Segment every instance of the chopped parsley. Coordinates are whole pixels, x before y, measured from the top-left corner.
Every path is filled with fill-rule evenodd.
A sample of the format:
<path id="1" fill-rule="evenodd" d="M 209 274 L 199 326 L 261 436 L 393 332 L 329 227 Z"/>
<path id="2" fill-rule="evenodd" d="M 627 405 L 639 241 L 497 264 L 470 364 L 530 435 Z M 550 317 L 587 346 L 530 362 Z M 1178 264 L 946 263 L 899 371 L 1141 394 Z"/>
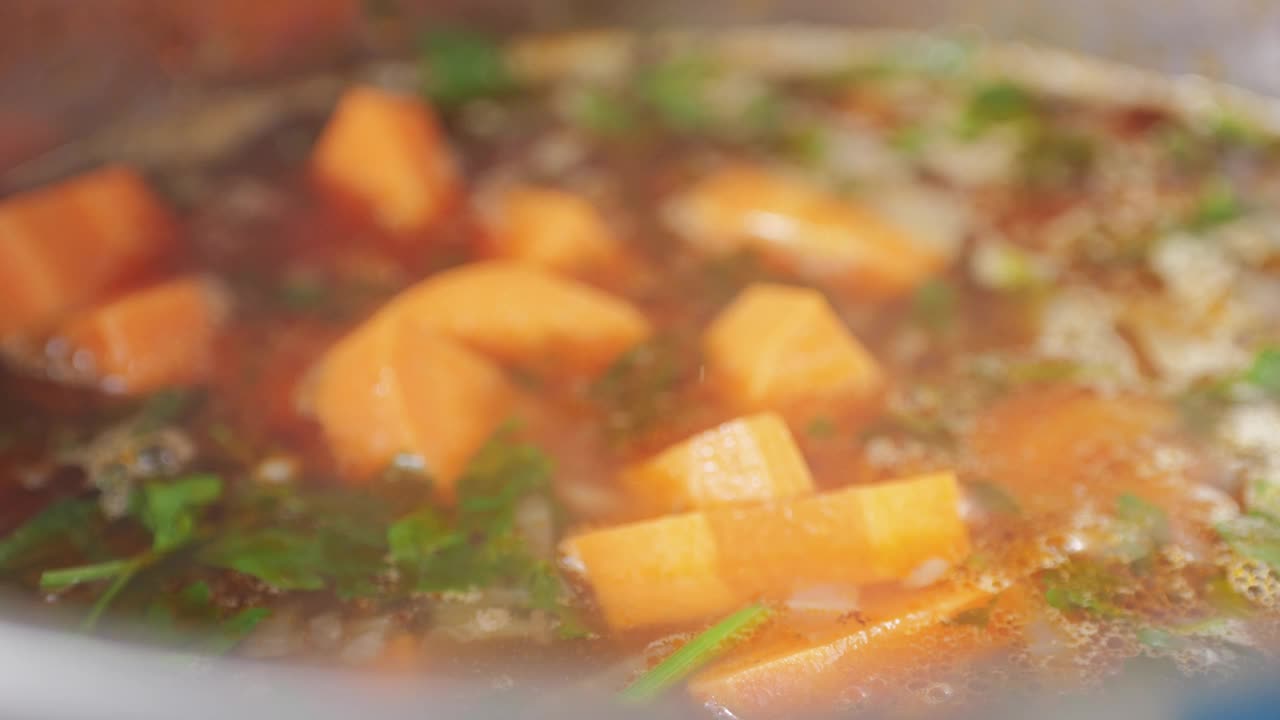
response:
<path id="1" fill-rule="evenodd" d="M 978 87 L 970 98 L 962 116 L 959 131 L 962 138 L 975 138 L 999 126 L 1014 123 L 1024 123 L 1035 120 L 1038 108 L 1035 99 L 1027 90 L 1015 84 L 1007 82 L 995 82 Z"/>
<path id="2" fill-rule="evenodd" d="M 1207 231 L 1238 219 L 1246 214 L 1247 209 L 1243 201 L 1229 184 L 1222 182 L 1214 182 L 1205 188 L 1196 202 L 1187 221 L 1188 228 L 1197 231 Z"/>
<path id="3" fill-rule="evenodd" d="M 441 29 L 428 32 L 421 41 L 420 64 L 425 94 L 435 102 L 448 107 L 476 99 L 504 94 L 516 88 L 516 81 L 508 67 L 500 45 L 484 35 L 465 29 Z"/>

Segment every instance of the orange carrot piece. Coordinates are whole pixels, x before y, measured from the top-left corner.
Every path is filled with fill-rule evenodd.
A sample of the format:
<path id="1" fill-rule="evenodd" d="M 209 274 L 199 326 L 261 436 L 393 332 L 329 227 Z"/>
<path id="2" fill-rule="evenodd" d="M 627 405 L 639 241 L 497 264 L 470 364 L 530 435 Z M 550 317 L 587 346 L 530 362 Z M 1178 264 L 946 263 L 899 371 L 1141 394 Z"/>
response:
<path id="1" fill-rule="evenodd" d="M 172 235 L 172 222 L 163 205 L 134 170 L 119 166 L 100 169 L 50 186 L 20 194 L 0 202 L 0 339 L 23 333 L 45 329 L 67 313 L 87 306 L 139 271 L 162 251 Z"/>
<path id="2" fill-rule="evenodd" d="M 432 328 L 501 360 L 520 363 L 540 363 L 590 372 L 601 370 L 630 348 L 643 341 L 652 331 L 646 318 L 629 303 L 587 285 L 556 276 L 544 270 L 512 261 L 490 261 L 471 264 L 431 277 L 401 294 L 383 312 L 396 314 L 421 327 Z"/>
<path id="3" fill-rule="evenodd" d="M 998 643 L 971 628 L 960 628 L 944 624 L 960 613 L 988 602 L 990 594 L 965 585 L 945 585 L 865 604 L 859 611 L 861 621 L 836 624 L 819 634 L 796 632 L 782 623 L 756 641 L 746 651 L 704 670 L 689 681 L 689 693 L 701 704 L 711 703 L 745 717 L 791 717 L 811 711 L 831 711 L 843 693 L 860 678 L 892 668 L 896 661 L 910 657 L 929 645 L 923 633 L 954 636 L 945 644 L 952 655 L 961 644 L 994 646 Z"/>
<path id="4" fill-rule="evenodd" d="M 558 272 L 575 273 L 600 269 L 617 260 L 620 248 L 618 242 L 597 209 L 579 195 L 552 188 L 527 186 L 513 188 L 502 194 L 489 228 L 500 255 Z"/>
<path id="5" fill-rule="evenodd" d="M 399 454 L 406 453 L 421 457 L 441 499 L 451 501 L 454 484 L 469 460 L 506 416 L 514 396 L 500 368 L 452 340 L 403 322 L 397 315 L 379 315 L 366 322 L 329 351 L 316 370 L 309 389 L 311 410 L 319 421 L 347 480 L 357 483 L 369 481 Z"/>
<path id="6" fill-rule="evenodd" d="M 1114 495 L 1142 490 L 1136 467 L 1150 456 L 1143 443 L 1173 427 L 1175 419 L 1170 409 L 1160 402 L 1128 395 L 1103 395 L 1086 389 L 1069 387 L 1040 387 L 999 402 L 978 417 L 967 440 L 984 474 L 1013 491 L 1025 509 L 1052 511 L 1078 501 L 1079 493 Z"/>
<path id="7" fill-rule="evenodd" d="M 783 499 L 813 493 L 813 483 L 809 470 L 786 424 L 776 414 L 765 413 L 733 420 L 698 434 L 665 450 L 656 456 L 624 472 L 622 480 L 642 513 L 655 514 L 705 508 L 741 502 Z"/>
<path id="8" fill-rule="evenodd" d="M 434 224 L 456 199 L 459 183 L 457 169 L 432 111 L 423 101 L 370 87 L 358 87 L 348 91 L 341 99 L 314 151 L 313 170 L 318 182 L 347 202 L 355 204 L 383 229 L 397 235 L 422 231 Z"/>
<path id="9" fill-rule="evenodd" d="M 62 373 L 68 380 L 94 385 L 107 392 L 128 395 L 146 394 L 162 388 L 195 384 L 206 379 L 211 366 L 215 339 L 227 315 L 228 301 L 224 290 L 206 278 L 184 277 L 140 290 L 73 316 L 56 334 L 50 345 L 62 363 Z"/>
<path id="10" fill-rule="evenodd" d="M 742 596 L 720 579 L 721 561 L 710 525 L 703 514 L 692 513 L 589 532 L 563 541 L 561 550 L 568 568 L 584 576 L 594 589 L 596 598 L 609 625 L 616 629 L 685 623 L 727 612 L 739 604 Z"/>
<path id="11" fill-rule="evenodd" d="M 942 268 L 944 260 L 871 211 L 830 194 L 802 180 L 754 167 L 739 166 L 720 170 L 691 189 L 673 205 L 672 220 L 688 240 L 710 253 L 721 254 L 752 247 L 808 278 L 827 281 L 860 294 L 872 296 L 897 296 L 913 290 Z"/>
<path id="12" fill-rule="evenodd" d="M 712 375 L 737 406 L 750 409 L 768 408 L 780 410 L 817 404 L 848 407 L 868 404 L 880 391 L 884 380 L 876 362 L 850 332 L 817 290 L 758 283 L 746 289 L 717 317 L 704 336 L 703 347 Z"/>
<path id="13" fill-rule="evenodd" d="M 856 486 L 825 494 L 753 507 L 723 509 L 708 513 L 719 546 L 726 581 L 751 596 L 784 599 L 792 592 L 816 585 L 858 585 L 905 579 L 930 560 L 952 564 L 964 558 L 969 550 L 967 529 L 960 515 L 959 488 L 953 473 L 943 472 L 872 485 Z"/>
<path id="14" fill-rule="evenodd" d="M 969 552 L 968 533 L 959 515 L 959 491 L 953 474 L 939 473 L 879 485 L 854 487 L 828 494 L 749 507 L 708 510 L 623 525 L 580 535 L 562 544 L 568 566 L 579 571 L 591 585 L 609 623 L 616 628 L 687 622 L 723 611 L 753 599 L 785 599 L 798 590 L 816 586 L 850 586 L 904 579 L 929 561 L 956 562 Z"/>

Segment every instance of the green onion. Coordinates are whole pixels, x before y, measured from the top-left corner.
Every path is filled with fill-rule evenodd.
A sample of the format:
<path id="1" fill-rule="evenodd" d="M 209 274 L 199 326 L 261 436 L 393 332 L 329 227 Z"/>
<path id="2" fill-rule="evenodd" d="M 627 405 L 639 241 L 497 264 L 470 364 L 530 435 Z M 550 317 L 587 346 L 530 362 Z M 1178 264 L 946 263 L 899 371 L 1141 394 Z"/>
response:
<path id="1" fill-rule="evenodd" d="M 675 684 L 743 640 L 773 615 L 773 610 L 767 606 L 756 604 L 740 610 L 697 636 L 638 678 L 620 693 L 619 700 L 630 703 L 640 703 L 654 700 Z"/>

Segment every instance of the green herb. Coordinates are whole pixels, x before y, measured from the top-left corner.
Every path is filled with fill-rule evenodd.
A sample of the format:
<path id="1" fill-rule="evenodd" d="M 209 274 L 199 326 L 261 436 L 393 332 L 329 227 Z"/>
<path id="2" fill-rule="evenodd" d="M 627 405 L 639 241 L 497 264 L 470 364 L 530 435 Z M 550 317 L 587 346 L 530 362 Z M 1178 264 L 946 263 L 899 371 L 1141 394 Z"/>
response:
<path id="1" fill-rule="evenodd" d="M 1057 188 L 1074 186 L 1089 176 L 1098 155 L 1093 141 L 1087 136 L 1050 130 L 1042 127 L 1032 134 L 1022 152 L 1021 160 L 1023 177 L 1027 184 L 1040 188 Z"/>
<path id="2" fill-rule="evenodd" d="M 1021 515 L 1021 507 L 1015 498 L 1005 489 L 999 485 L 988 481 L 978 480 L 966 482 L 965 486 L 971 496 L 987 512 L 1001 515 L 1012 516 Z"/>
<path id="3" fill-rule="evenodd" d="M 68 588 L 76 585 L 113 578 L 130 568 L 136 561 L 132 558 L 118 559 L 87 565 L 45 571 L 40 577 L 40 585 L 43 590 L 56 591 Z"/>
<path id="4" fill-rule="evenodd" d="M 822 127 L 816 124 L 788 124 L 779 131 L 779 142 L 782 150 L 786 155 L 807 166 L 812 167 L 820 165 L 828 153 L 828 136 Z"/>
<path id="5" fill-rule="evenodd" d="M 516 82 L 508 67 L 500 46 L 485 36 L 467 30 L 435 30 L 425 36 L 421 45 L 420 65 L 426 94 L 434 101 L 443 105 L 456 105 L 473 99 L 503 94 L 515 89 Z"/>
<path id="6" fill-rule="evenodd" d="M 1274 347 L 1265 347 L 1257 353 L 1253 362 L 1244 377 L 1246 382 L 1272 395 L 1280 396 L 1280 348 Z"/>
<path id="7" fill-rule="evenodd" d="M 570 110 L 570 120 L 575 124 L 599 135 L 612 137 L 625 134 L 635 129 L 636 122 L 633 112 L 625 100 L 616 93 L 603 88 L 585 88 L 574 97 Z"/>
<path id="8" fill-rule="evenodd" d="M 254 532 L 221 536 L 201 552 L 200 559 L 207 564 L 237 571 L 257 578 L 281 590 L 317 590 L 326 586 L 327 563 L 320 545 L 313 537 L 282 529 L 267 529 Z"/>
<path id="9" fill-rule="evenodd" d="M 98 597 L 82 624 L 83 629 L 91 630 L 118 594 L 141 572 L 172 553 L 188 545 L 194 540 L 198 511 L 221 497 L 222 483 L 216 476 L 200 475 L 177 480 L 170 483 L 152 482 L 143 487 L 139 504 L 135 511 L 141 521 L 153 534 L 152 548 L 129 558 L 117 559 L 86 565 L 44 571 L 39 579 L 42 589 L 59 590 L 82 584 L 111 580 L 110 586 Z"/>
<path id="10" fill-rule="evenodd" d="M 221 479 L 212 475 L 195 475 L 166 483 L 150 483 L 142 489 L 142 505 L 138 513 L 141 521 L 152 532 L 154 550 L 164 552 L 183 545 L 193 537 L 200 510 L 221 498 L 223 487 Z"/>
<path id="11" fill-rule="evenodd" d="M 237 613 L 221 623 L 216 636 L 207 643 L 206 650 L 214 654 L 224 654 L 232 650 L 261 622 L 271 616 L 271 611 L 266 608 L 248 608 Z"/>
<path id="12" fill-rule="evenodd" d="M 696 132 L 708 129 L 714 120 L 708 109 L 709 89 L 718 71 L 706 57 L 691 55 L 668 59 L 654 65 L 638 78 L 637 87 L 641 97 L 663 123 L 673 130 L 684 132 Z"/>
<path id="13" fill-rule="evenodd" d="M 1273 521 L 1280 522 L 1280 483 L 1267 479 L 1255 479 L 1247 484 L 1245 491 L 1245 504 L 1251 513 L 1265 516 Z"/>
<path id="14" fill-rule="evenodd" d="M 198 612 L 206 612 L 212 605 L 212 592 L 207 582 L 203 581 L 197 581 L 186 586 L 179 592 L 178 599 L 180 605 L 184 608 Z"/>
<path id="15" fill-rule="evenodd" d="M 687 362 L 680 353 L 678 343 L 668 338 L 657 338 L 634 348 L 621 356 L 587 391 L 588 398 L 604 411 L 612 439 L 619 442 L 624 442 L 649 430 L 668 415 L 672 401 L 672 394 Z"/>
<path id="16" fill-rule="evenodd" d="M 1246 515 L 1218 524 L 1217 530 L 1222 539 L 1236 552 L 1246 558 L 1263 563 L 1276 570 L 1280 570 L 1280 524 L 1264 516 L 1258 515 Z"/>
<path id="17" fill-rule="evenodd" d="M 824 439 L 832 437 L 835 433 L 837 429 L 835 422 L 830 418 L 825 416 L 819 416 L 812 419 L 806 428 L 806 434 L 811 437 L 817 439 Z"/>
<path id="18" fill-rule="evenodd" d="M 427 506 L 395 522 L 388 530 L 387 537 L 392 560 L 398 566 L 409 569 L 416 573 L 427 573 L 440 552 L 447 548 L 464 543 L 466 539 L 454 530 L 451 524 L 435 507 Z"/>
<path id="19" fill-rule="evenodd" d="M 979 87 L 970 99 L 963 116 L 960 127 L 960 135 L 965 138 L 975 138 L 1000 125 L 1018 122 L 1026 122 L 1034 119 L 1037 111 L 1037 105 L 1033 97 L 1024 89 L 1014 84 L 1006 82 L 997 82 Z"/>
<path id="20" fill-rule="evenodd" d="M 1052 607 L 1064 612 L 1084 612 L 1108 618 L 1123 617 L 1126 613 L 1113 602 L 1118 593 L 1120 580 L 1095 563 L 1074 561 L 1063 566 L 1044 573 L 1041 579 L 1045 588 L 1045 600 Z"/>
<path id="21" fill-rule="evenodd" d="M 890 139 L 890 145 L 908 157 L 918 157 L 922 153 L 929 138 L 929 133 L 923 125 L 916 124 L 902 126 L 895 130 Z"/>
<path id="22" fill-rule="evenodd" d="M 1264 144 L 1269 136 L 1259 128 L 1239 116 L 1228 114 L 1222 114 L 1210 122 L 1209 133 L 1214 140 L 1223 145 L 1250 148 Z"/>
<path id="23" fill-rule="evenodd" d="M 14 530 L 0 542 L 0 569 L 10 569 L 29 561 L 60 541 L 82 531 L 99 514 L 96 501 L 81 499 L 64 499 L 54 501 L 25 523 Z"/>
<path id="24" fill-rule="evenodd" d="M 620 700 L 629 703 L 641 703 L 651 701 L 659 697 L 668 689 L 715 658 L 741 642 L 772 617 L 773 611 L 765 605 L 753 605 L 737 612 L 695 637 L 626 687 L 619 695 Z"/>
<path id="25" fill-rule="evenodd" d="M 1168 517 L 1163 509 L 1144 500 L 1134 494 L 1123 494 L 1117 498 L 1116 513 L 1117 526 L 1115 532 L 1117 541 L 1114 550 L 1116 556 L 1127 562 L 1132 562 L 1146 558 L 1159 546 L 1168 542 L 1170 532 Z"/>
<path id="26" fill-rule="evenodd" d="M 913 321 L 920 326 L 935 332 L 941 331 L 950 327 L 954 321 L 958 299 L 955 289 L 945 280 L 935 279 L 926 283 L 917 289 L 912 299 L 911 314 Z"/>
<path id="27" fill-rule="evenodd" d="M 1210 184 L 1202 193 L 1187 222 L 1188 227 L 1196 231 L 1205 231 L 1236 220 L 1246 214 L 1246 207 L 1231 186 L 1225 182 L 1216 182 Z"/>

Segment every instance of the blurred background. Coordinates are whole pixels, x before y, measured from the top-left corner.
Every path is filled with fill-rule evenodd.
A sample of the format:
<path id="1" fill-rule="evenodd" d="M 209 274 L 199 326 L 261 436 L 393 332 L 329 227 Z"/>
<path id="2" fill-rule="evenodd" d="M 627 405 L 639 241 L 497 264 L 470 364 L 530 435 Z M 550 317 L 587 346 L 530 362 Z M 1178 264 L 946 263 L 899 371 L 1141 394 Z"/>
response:
<path id="1" fill-rule="evenodd" d="M 0 4 L 0 171 L 89 129 L 116 112 L 205 84 L 264 80 L 373 55 L 390 54 L 411 45 L 416 31 L 431 23 L 476 25 L 504 33 L 615 25 L 644 28 L 685 24 L 763 23 L 783 20 L 953 30 L 996 39 L 1033 42 L 1088 52 L 1167 71 L 1198 73 L 1280 95 L 1280 3 L 1270 0 L 920 0 L 888 2 L 873 0 L 662 0 L 603 2 L 592 0 L 38 0 L 6 0 Z"/>

